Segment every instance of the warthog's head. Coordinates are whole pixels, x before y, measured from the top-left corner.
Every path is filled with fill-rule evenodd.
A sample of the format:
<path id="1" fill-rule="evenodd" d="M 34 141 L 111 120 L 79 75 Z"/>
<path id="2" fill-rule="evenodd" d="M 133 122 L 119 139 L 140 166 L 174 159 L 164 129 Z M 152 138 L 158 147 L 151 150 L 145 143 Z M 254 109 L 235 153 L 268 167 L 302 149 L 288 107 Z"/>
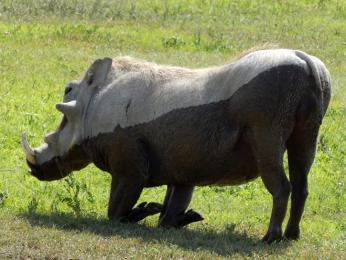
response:
<path id="1" fill-rule="evenodd" d="M 60 179 L 64 177 L 74 170 L 78 170 L 86 166 L 90 160 L 81 145 L 84 135 L 85 116 L 92 96 L 95 91 L 106 84 L 108 73 L 112 65 L 112 60 L 108 58 L 95 61 L 88 70 L 82 80 L 70 82 L 66 87 L 63 102 L 56 105 L 57 110 L 63 113 L 63 118 L 58 128 L 53 132 L 47 135 L 44 139 L 44 143 L 36 148 L 31 148 L 27 141 L 25 132 L 22 135 L 21 144 L 26 156 L 27 163 L 30 169 L 29 172 L 40 180 L 53 180 Z"/>

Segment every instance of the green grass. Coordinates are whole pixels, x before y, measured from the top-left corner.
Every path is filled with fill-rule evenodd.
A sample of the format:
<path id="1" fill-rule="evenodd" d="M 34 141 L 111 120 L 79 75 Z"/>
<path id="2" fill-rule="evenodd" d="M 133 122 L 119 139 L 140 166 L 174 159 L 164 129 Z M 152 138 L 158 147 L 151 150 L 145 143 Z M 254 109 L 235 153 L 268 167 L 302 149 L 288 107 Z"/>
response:
<path id="1" fill-rule="evenodd" d="M 92 0 L 36 1 L 2 0 L 0 4 L 0 233 L 0 258 L 125 258 L 199 258 L 210 259 L 215 257 L 298 258 L 346 259 L 346 185 L 345 181 L 346 159 L 346 2 L 337 0 L 319 1 L 231 1 L 98 1 Z M 203 213 L 206 220 L 182 230 L 162 230 L 155 227 L 158 217 L 151 217 L 137 225 L 111 224 L 105 219 L 110 181 L 109 176 L 92 166 L 74 174 L 68 179 L 50 183 L 40 182 L 26 174 L 27 169 L 19 143 L 21 131 L 26 131 L 31 144 L 39 146 L 44 135 L 56 127 L 62 116 L 53 108 L 62 98 L 64 86 L 69 80 L 78 78 L 96 57 L 130 55 L 162 63 L 193 67 L 203 67 L 225 62 L 238 53 L 248 48 L 267 42 L 274 43 L 284 47 L 301 49 L 322 59 L 331 72 L 333 80 L 333 98 L 321 130 L 317 156 L 309 177 L 309 187 L 310 193 L 301 225 L 302 237 L 300 241 L 278 243 L 268 246 L 257 242 L 266 230 L 271 208 L 271 198 L 259 179 L 243 186 L 197 188 L 191 207 Z M 164 187 L 144 190 L 141 201 L 163 201 Z"/>

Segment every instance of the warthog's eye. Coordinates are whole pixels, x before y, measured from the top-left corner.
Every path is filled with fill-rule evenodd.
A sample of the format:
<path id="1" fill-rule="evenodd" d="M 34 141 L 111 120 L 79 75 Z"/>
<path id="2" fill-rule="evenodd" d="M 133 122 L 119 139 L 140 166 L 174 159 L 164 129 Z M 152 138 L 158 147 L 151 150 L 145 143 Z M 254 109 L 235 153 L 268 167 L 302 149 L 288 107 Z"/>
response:
<path id="1" fill-rule="evenodd" d="M 65 89 L 64 93 L 65 95 L 69 93 L 72 89 L 72 87 L 71 86 L 67 86 Z"/>

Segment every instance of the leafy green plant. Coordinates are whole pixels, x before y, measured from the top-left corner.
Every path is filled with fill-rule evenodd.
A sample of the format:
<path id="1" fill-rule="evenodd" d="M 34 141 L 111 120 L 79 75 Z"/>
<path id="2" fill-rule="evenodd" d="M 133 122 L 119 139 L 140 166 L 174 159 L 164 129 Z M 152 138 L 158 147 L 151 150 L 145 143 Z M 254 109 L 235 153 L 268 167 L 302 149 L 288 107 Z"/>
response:
<path id="1" fill-rule="evenodd" d="M 28 205 L 28 212 L 31 214 L 36 212 L 38 207 L 39 203 L 36 197 L 34 196 L 31 200 Z"/>
<path id="2" fill-rule="evenodd" d="M 95 199 L 93 195 L 88 189 L 86 183 L 79 181 L 72 175 L 64 179 L 64 192 L 58 194 L 58 200 L 63 203 L 67 205 L 73 212 L 79 218 L 82 214 L 82 200 L 85 199 L 89 202 L 92 203 L 96 200 Z"/>
<path id="3" fill-rule="evenodd" d="M 163 46 L 167 48 L 167 47 L 178 48 L 186 44 L 184 40 L 181 38 L 177 36 L 171 36 L 173 37 L 163 38 L 162 40 Z"/>
<path id="4" fill-rule="evenodd" d="M 4 192 L 0 192 L 0 208 L 4 206 L 5 204 L 5 202 L 8 197 L 8 194 L 5 190 Z"/>

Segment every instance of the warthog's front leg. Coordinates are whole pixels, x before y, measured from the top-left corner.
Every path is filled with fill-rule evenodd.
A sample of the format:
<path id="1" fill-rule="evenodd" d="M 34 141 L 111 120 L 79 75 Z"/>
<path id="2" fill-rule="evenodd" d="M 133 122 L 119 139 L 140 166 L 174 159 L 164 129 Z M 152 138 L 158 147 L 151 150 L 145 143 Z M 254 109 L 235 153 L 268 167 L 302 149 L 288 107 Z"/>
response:
<path id="1" fill-rule="evenodd" d="M 111 186 L 110 196 L 109 200 L 108 215 L 109 219 L 116 220 L 127 221 L 127 218 L 132 211 L 133 207 L 137 201 L 144 187 L 144 183 L 143 180 L 137 179 L 137 180 L 125 178 L 118 178 L 113 176 Z"/>
<path id="2" fill-rule="evenodd" d="M 160 216 L 159 225 L 163 227 L 173 227 L 177 228 L 182 227 L 189 224 L 193 222 L 199 221 L 204 219 L 199 213 L 191 209 L 185 212 L 191 200 L 194 188 L 194 186 L 188 185 L 170 185 L 167 190 L 164 201 L 163 210 Z"/>
<path id="3" fill-rule="evenodd" d="M 108 213 L 108 217 L 112 220 L 119 220 L 123 222 L 137 222 L 145 218 L 145 217 L 159 213 L 162 211 L 162 204 L 150 202 L 150 203 L 143 202 L 133 209 L 133 207 L 137 201 L 144 187 L 144 182 L 139 179 L 126 179 L 128 178 L 117 179 L 113 177 L 111 191 L 110 195 Z"/>
<path id="4" fill-rule="evenodd" d="M 149 176 L 149 164 L 147 151 L 142 141 L 140 140 L 131 138 L 126 132 L 119 128 L 117 134 L 112 141 L 108 143 L 109 147 L 108 158 L 101 161 L 107 161 L 112 175 L 112 179 L 109 203 L 108 214 L 109 218 L 129 222 L 136 222 L 141 220 L 150 215 L 158 213 L 162 211 L 162 205 L 157 203 L 142 203 L 135 208 L 133 208 L 137 201 L 143 189 L 147 184 Z"/>
<path id="5" fill-rule="evenodd" d="M 159 203 L 151 202 L 149 203 L 145 202 L 141 202 L 135 209 L 134 207 L 128 216 L 127 219 L 129 222 L 137 222 L 147 217 L 147 216 L 154 215 L 163 211 L 163 205 Z"/>

